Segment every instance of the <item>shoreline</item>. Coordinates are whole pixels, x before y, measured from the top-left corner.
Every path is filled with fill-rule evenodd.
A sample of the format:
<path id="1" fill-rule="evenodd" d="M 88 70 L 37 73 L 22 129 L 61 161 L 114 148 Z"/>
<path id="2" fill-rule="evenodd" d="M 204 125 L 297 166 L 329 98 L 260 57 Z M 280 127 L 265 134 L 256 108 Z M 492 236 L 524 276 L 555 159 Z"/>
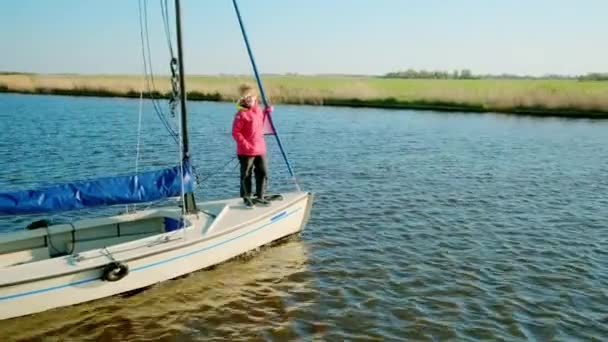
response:
<path id="1" fill-rule="evenodd" d="M 584 119 L 608 119 L 608 111 L 571 109 L 567 108 L 544 108 L 540 107 L 534 108 L 530 107 L 498 108 L 487 108 L 482 106 L 452 103 L 408 102 L 400 101 L 393 99 L 368 100 L 354 99 L 339 99 L 330 98 L 313 101 L 288 101 L 274 102 L 274 104 L 305 105 L 317 106 L 386 109 L 431 111 L 451 113 L 504 114 L 522 116 L 547 117 L 577 118 Z M 134 99 L 139 98 L 139 93 L 121 93 L 104 90 L 84 89 L 71 90 L 65 89 L 21 90 L 6 89 L 5 87 L 0 87 L 0 93 L 7 93 L 33 95 L 62 96 L 89 97 L 116 98 L 129 98 Z M 224 98 L 219 94 L 204 94 L 196 92 L 188 92 L 187 101 L 233 102 L 231 98 Z M 170 99 L 166 95 L 158 93 L 153 96 L 158 99 Z M 151 100 L 151 96 L 144 94 L 144 98 Z"/>
<path id="2" fill-rule="evenodd" d="M 555 82 L 476 80 L 468 81 L 388 80 L 370 77 L 355 78 L 351 77 L 285 76 L 271 76 L 266 78 L 267 92 L 272 103 L 279 104 L 410 110 L 470 113 L 496 113 L 510 115 L 591 119 L 608 119 L 608 82 L 592 83 L 572 81 Z M 141 92 L 133 90 L 140 88 L 143 82 L 141 78 L 134 76 L 32 75 L 0 75 L 0 93 L 129 98 L 139 98 Z M 236 88 L 240 83 L 250 83 L 252 78 L 237 76 L 194 76 L 186 79 L 189 90 L 186 98 L 191 101 L 234 102 L 238 96 Z M 168 78 L 160 76 L 156 80 L 157 91 L 143 94 L 145 98 L 169 99 Z"/>

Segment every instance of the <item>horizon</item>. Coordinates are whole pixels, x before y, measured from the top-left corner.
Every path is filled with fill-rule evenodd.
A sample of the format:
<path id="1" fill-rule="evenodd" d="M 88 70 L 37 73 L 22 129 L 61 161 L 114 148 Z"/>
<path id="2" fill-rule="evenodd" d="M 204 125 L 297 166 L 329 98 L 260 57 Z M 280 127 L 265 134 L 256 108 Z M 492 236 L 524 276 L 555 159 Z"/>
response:
<path id="1" fill-rule="evenodd" d="M 143 77 L 144 75 L 140 73 L 90 73 L 68 72 L 39 72 L 0 70 L 0 75 L 31 75 L 64 76 L 112 76 Z M 472 70 L 468 69 L 474 77 L 489 78 L 493 77 L 534 78 L 575 78 L 593 75 L 608 76 L 608 73 L 600 72 L 591 72 L 583 74 L 544 74 L 540 75 L 518 74 L 503 73 L 481 74 L 476 73 Z M 334 73 L 327 73 L 309 74 L 289 72 L 283 73 L 260 73 L 261 76 L 279 76 L 284 77 L 288 76 L 319 77 L 351 77 L 406 78 L 404 77 L 385 77 L 389 73 L 379 74 L 356 74 Z M 186 77 L 256 77 L 252 74 L 238 74 L 222 73 L 210 74 L 187 74 Z M 445 72 L 449 73 L 453 71 L 462 71 L 460 70 L 414 70 L 418 72 L 422 71 L 431 72 Z M 155 72 L 153 76 L 169 77 L 170 73 Z M 422 77 L 413 77 L 409 79 L 425 79 Z M 396 72 L 401 72 L 406 70 L 393 71 Z"/>
<path id="2" fill-rule="evenodd" d="M 354 0 L 347 6 L 315 0 L 302 4 L 287 5 L 278 0 L 252 1 L 241 0 L 240 8 L 260 73 L 265 75 L 338 76 L 382 76 L 388 73 L 408 70 L 447 71 L 469 69 L 476 75 L 513 75 L 525 77 L 541 77 L 551 75 L 572 77 L 607 72 L 608 47 L 600 43 L 607 33 L 600 14 L 608 11 L 608 3 L 600 0 L 581 0 L 575 4 L 566 0 L 537 0 L 532 3 L 518 0 L 489 3 L 483 0 L 463 0 L 458 4 L 444 4 L 439 0 L 406 3 L 396 0 L 379 0 L 371 4 L 364 0 Z M 42 74 L 117 75 L 141 75 L 143 71 L 137 1 L 94 1 L 60 0 L 43 4 L 34 0 L 8 0 L 0 3 L 0 13 L 11 14 L 0 20 L 0 29 L 11 34 L 0 36 L 0 42 L 7 50 L 0 63 L 0 71 Z M 194 76 L 251 76 L 252 71 L 237 21 L 230 1 L 211 0 L 204 2 L 183 0 L 185 73 Z M 147 2 L 149 34 L 154 75 L 169 75 L 169 54 L 162 24 L 159 3 Z M 171 35 L 175 35 L 172 1 L 169 16 Z"/>

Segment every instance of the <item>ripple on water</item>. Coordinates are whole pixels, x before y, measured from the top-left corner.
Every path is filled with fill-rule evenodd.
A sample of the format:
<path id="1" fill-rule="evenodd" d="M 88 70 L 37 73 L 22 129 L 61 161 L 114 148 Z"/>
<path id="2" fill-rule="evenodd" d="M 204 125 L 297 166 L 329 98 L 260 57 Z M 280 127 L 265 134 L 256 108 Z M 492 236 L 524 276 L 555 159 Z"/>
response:
<path id="1" fill-rule="evenodd" d="M 166 282 L 130 296 L 119 296 L 0 323 L 3 340 L 40 340 L 52 337 L 61 340 L 308 340 L 605 340 L 608 335 L 608 218 L 608 122 L 521 118 L 498 115 L 439 114 L 430 112 L 280 106 L 275 119 L 302 185 L 316 194 L 311 220 L 301 237 L 264 250 L 249 259 L 233 261 L 174 281 Z M 11 122 L 13 128 L 0 137 L 0 188 L 14 189 L 49 182 L 126 172 L 134 170 L 138 102 L 130 100 L 0 95 L 0 122 Z M 193 159 L 202 175 L 215 175 L 200 188 L 199 200 L 237 194 L 235 164 L 219 169 L 234 156 L 230 133 L 233 105 L 218 103 L 193 103 L 190 110 Z M 173 164 L 177 151 L 146 104 L 140 166 L 144 169 Z M 274 143 L 270 138 L 272 189 L 293 189 Z M 32 217 L 0 220 L 3 230 L 24 227 Z"/>

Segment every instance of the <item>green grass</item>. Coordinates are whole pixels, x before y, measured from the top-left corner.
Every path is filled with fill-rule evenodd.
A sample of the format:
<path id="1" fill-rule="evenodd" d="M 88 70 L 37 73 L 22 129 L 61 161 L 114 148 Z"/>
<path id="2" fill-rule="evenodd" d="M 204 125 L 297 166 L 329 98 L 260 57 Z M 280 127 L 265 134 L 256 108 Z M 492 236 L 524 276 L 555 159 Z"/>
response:
<path id="1" fill-rule="evenodd" d="M 376 77 L 334 76 L 270 76 L 263 76 L 265 88 L 271 102 L 279 103 L 390 108 L 408 108 L 453 111 L 492 112 L 538 115 L 552 115 L 578 117 L 608 118 L 608 82 L 603 81 L 498 79 L 452 80 L 392 79 Z M 144 83 L 141 77 L 114 75 L 60 75 L 6 74 L 0 76 L 0 91 L 72 95 L 117 96 L 138 97 Z M 238 96 L 238 86 L 243 83 L 255 84 L 253 77 L 237 76 L 191 76 L 186 78 L 189 100 L 234 101 Z M 158 96 L 169 97 L 170 85 L 168 78 L 157 76 L 154 81 Z"/>

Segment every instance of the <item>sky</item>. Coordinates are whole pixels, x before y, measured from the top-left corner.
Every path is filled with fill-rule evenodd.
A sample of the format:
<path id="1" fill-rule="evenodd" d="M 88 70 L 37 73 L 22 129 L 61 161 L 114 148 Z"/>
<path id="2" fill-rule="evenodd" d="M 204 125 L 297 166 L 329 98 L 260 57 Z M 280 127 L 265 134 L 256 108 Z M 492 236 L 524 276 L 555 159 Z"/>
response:
<path id="1" fill-rule="evenodd" d="M 553 74 L 576 75 L 591 72 L 608 72 L 608 0 L 239 0 L 240 8 L 260 73 L 339 74 L 378 74 L 407 69 L 443 70 L 470 69 L 476 74 L 503 73 L 534 75 Z M 142 74 L 143 68 L 137 0 L 1 0 L 0 5 L 0 71 L 51 73 L 118 74 Z M 186 74 L 250 74 L 252 71 L 231 0 L 181 0 Z M 157 75 L 169 72 L 169 51 L 164 33 L 159 0 L 147 0 L 148 22 L 153 70 Z M 173 0 L 170 0 L 171 32 L 175 36 Z"/>

